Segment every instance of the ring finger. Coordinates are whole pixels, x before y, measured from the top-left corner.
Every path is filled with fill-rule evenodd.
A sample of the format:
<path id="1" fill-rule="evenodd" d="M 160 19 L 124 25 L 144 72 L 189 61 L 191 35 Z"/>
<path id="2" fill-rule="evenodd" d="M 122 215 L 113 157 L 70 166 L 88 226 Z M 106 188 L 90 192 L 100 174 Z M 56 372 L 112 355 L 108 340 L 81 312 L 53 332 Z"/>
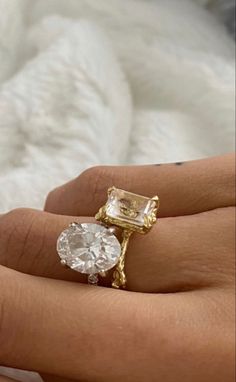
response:
<path id="1" fill-rule="evenodd" d="M 126 260 L 126 272 L 128 280 L 128 289 L 143 292 L 165 292 L 196 288 L 200 286 L 210 285 L 221 282 L 226 282 L 232 269 L 234 236 L 234 209 L 229 207 L 216 210 L 196 215 L 160 219 L 148 235 L 133 235 L 128 250 Z M 86 282 L 88 277 L 70 269 L 66 269 L 61 266 L 56 250 L 56 242 L 59 235 L 68 225 L 72 221 L 71 217 L 61 216 L 33 210 L 23 210 L 15 211 L 4 216 L 0 220 L 0 264 L 24 273 L 51 278 L 73 281 Z M 74 219 L 79 222 L 94 222 L 93 218 L 81 218 Z M 103 285 L 110 285 L 110 277 L 101 280 Z M 227 247 L 227 253 L 222 257 L 222 253 L 226 252 Z"/>

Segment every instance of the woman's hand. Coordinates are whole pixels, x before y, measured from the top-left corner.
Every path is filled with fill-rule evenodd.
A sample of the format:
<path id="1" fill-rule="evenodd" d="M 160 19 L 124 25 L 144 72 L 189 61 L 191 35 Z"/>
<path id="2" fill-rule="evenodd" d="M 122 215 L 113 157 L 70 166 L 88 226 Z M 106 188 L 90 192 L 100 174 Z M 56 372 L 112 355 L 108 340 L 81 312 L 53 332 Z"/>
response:
<path id="1" fill-rule="evenodd" d="M 234 254 L 234 156 L 221 157 L 177 165 L 113 168 L 97 168 L 87 171 L 77 179 L 51 193 L 47 199 L 46 210 L 52 213 L 23 209 L 16 210 L 0 217 L 0 264 L 22 272 L 45 277 L 74 281 L 86 282 L 86 277 L 69 269 L 62 268 L 56 250 L 56 242 L 59 235 L 72 221 L 85 222 L 95 222 L 94 215 L 105 202 L 108 188 L 113 185 L 148 196 L 159 195 L 161 203 L 158 222 L 147 235 L 135 234 L 131 240 L 126 259 L 126 269 L 129 290 L 143 292 L 176 292 L 214 286 L 224 283 L 232 282 Z M 110 285 L 111 279 L 110 275 L 103 281 L 105 285 Z"/>
<path id="2" fill-rule="evenodd" d="M 0 351 L 0 363 L 80 380 L 123 381 L 163 380 L 170 381 L 233 381 L 234 279 L 234 156 L 225 157 L 174 165 L 114 168 L 100 168 L 87 171 L 76 180 L 50 194 L 45 208 L 52 213 L 27 210 L 16 210 L 0 218 L 0 263 L 5 266 L 0 269 L 1 311 L 0 341 L 4 344 Z M 152 294 L 143 294 L 119 291 L 54 280 L 50 278 L 72 281 L 86 281 L 80 274 L 61 267 L 55 248 L 58 235 L 72 221 L 93 221 L 93 216 L 105 201 L 107 188 L 112 185 L 148 196 L 159 195 L 161 201 L 160 220 L 147 236 L 136 235 L 132 238 L 127 255 L 126 268 L 129 290 L 139 292 L 152 292 Z M 5 267 L 33 275 L 42 276 L 37 278 L 7 269 Z M 109 277 L 103 282 L 110 285 Z M 79 216 L 83 217 L 75 218 L 64 214 Z"/>

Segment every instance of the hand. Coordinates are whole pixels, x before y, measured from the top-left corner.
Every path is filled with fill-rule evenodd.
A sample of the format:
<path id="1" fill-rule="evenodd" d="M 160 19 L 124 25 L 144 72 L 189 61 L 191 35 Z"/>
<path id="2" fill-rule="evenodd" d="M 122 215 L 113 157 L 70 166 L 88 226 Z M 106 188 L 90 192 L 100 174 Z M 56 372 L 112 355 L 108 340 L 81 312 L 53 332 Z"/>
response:
<path id="1" fill-rule="evenodd" d="M 234 156 L 230 156 L 186 163 L 179 165 L 147 166 L 136 167 L 98 168 L 88 170 L 77 179 L 51 193 L 47 200 L 45 209 L 51 213 L 25 209 L 15 210 L 3 216 L 0 220 L 0 264 L 28 274 L 72 281 L 86 282 L 87 278 L 77 272 L 61 267 L 56 250 L 56 241 L 61 231 L 73 221 L 84 222 L 95 222 L 94 215 L 105 202 L 108 188 L 112 185 L 142 194 L 151 196 L 158 194 L 161 202 L 158 221 L 150 233 L 144 236 L 136 234 L 131 240 L 127 255 L 126 268 L 128 279 L 128 290 L 145 292 L 174 292 L 206 286 L 218 285 L 219 281 L 227 282 L 229 276 L 216 264 L 221 264 L 231 272 L 232 268 L 233 254 L 234 186 Z M 110 285 L 110 275 L 103 281 L 105 285 Z"/>
<path id="2" fill-rule="evenodd" d="M 45 208 L 55 213 L 86 214 L 86 218 L 77 219 L 83 221 L 91 221 L 91 217 L 105 201 L 107 187 L 112 185 L 150 196 L 158 193 L 162 202 L 159 222 L 147 236 L 137 236 L 131 243 L 127 258 L 128 289 L 146 292 L 161 292 L 166 294 L 140 294 L 86 286 L 32 277 L 2 268 L 0 276 L 5 285 L 2 305 L 7 307 L 3 322 L 8 324 L 1 334 L 6 340 L 11 332 L 11 343 L 3 353 L 3 363 L 77 379 L 95 380 L 104 367 L 106 371 L 102 380 L 166 380 L 185 381 L 232 381 L 233 343 L 230 338 L 233 328 L 233 227 L 234 215 L 233 158 L 225 157 L 175 166 L 171 165 L 154 167 L 118 169 L 110 175 L 109 168 L 88 171 L 77 180 L 50 195 Z M 22 272 L 65 280 L 84 281 L 78 273 L 60 268 L 55 249 L 56 236 L 75 218 L 25 210 L 18 210 L 0 218 L 0 261 L 4 265 Z M 68 345 L 68 338 L 72 339 L 72 350 L 69 354 L 62 351 Z M 13 327 L 18 313 L 19 326 L 14 336 Z M 92 370 L 86 370 L 84 364 L 92 364 Z M 25 322 L 30 316 L 31 322 L 30 329 Z M 18 300 L 13 294 L 18 288 L 22 293 L 17 292 Z M 86 320 L 73 320 L 82 315 Z M 104 350 L 102 355 L 97 353 L 100 347 Z M 89 355 L 90 351 L 95 358 L 91 361 Z M 77 198 L 82 202 L 81 206 L 77 206 Z M 96 317 L 96 324 L 93 328 L 94 313 Z M 9 349 L 15 347 L 12 357 Z M 90 193 L 96 197 L 92 203 Z M 78 356 L 80 345 L 84 349 Z M 19 303 L 25 308 L 16 309 Z M 22 339 L 19 333 L 28 334 Z M 36 343 L 39 352 L 33 351 Z M 45 312 L 51 312 L 47 320 Z M 44 328 L 38 323 L 39 316 Z M 168 365 L 173 364 L 175 372 Z M 96 186 L 92 190 L 92 180 Z M 207 365 L 206 369 L 201 368 L 203 364 Z M 32 338 L 27 337 L 30 331 Z"/>

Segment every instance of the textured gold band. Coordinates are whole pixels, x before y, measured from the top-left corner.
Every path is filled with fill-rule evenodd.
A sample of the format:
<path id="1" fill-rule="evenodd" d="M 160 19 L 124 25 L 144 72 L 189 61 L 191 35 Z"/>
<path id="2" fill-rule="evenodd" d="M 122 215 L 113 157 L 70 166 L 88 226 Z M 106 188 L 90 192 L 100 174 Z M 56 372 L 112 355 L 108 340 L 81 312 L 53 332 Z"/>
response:
<path id="1" fill-rule="evenodd" d="M 126 288 L 127 280 L 125 273 L 125 258 L 129 241 L 130 237 L 131 236 L 133 232 L 132 231 L 124 230 L 122 234 L 123 239 L 121 245 L 121 254 L 115 270 L 113 273 L 113 278 L 112 287 L 117 289 L 121 288 L 124 289 Z"/>

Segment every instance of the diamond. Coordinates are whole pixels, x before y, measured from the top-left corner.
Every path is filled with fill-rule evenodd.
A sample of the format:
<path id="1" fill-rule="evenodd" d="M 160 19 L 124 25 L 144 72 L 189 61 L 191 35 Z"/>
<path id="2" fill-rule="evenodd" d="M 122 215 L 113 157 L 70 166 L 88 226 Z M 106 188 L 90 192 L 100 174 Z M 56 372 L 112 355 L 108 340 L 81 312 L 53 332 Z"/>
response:
<path id="1" fill-rule="evenodd" d="M 91 275 L 106 271 L 114 267 L 117 263 L 121 253 L 121 247 L 119 242 L 115 235 L 102 225 L 89 223 L 83 223 L 81 224 L 73 223 L 70 227 L 63 231 L 58 239 L 57 248 L 58 253 L 62 261 L 65 260 L 67 265 L 74 270 L 83 273 Z"/>
<path id="2" fill-rule="evenodd" d="M 98 283 L 98 278 L 97 274 L 90 274 L 88 277 L 88 283 L 93 285 L 97 285 Z"/>
<path id="3" fill-rule="evenodd" d="M 157 206 L 156 201 L 152 199 L 139 195 L 135 194 L 119 189 L 113 187 L 110 192 L 108 198 L 106 205 L 106 214 L 108 218 L 114 219 L 122 223 L 125 222 L 136 226 L 141 227 L 145 226 L 145 219 L 153 214 Z"/>

